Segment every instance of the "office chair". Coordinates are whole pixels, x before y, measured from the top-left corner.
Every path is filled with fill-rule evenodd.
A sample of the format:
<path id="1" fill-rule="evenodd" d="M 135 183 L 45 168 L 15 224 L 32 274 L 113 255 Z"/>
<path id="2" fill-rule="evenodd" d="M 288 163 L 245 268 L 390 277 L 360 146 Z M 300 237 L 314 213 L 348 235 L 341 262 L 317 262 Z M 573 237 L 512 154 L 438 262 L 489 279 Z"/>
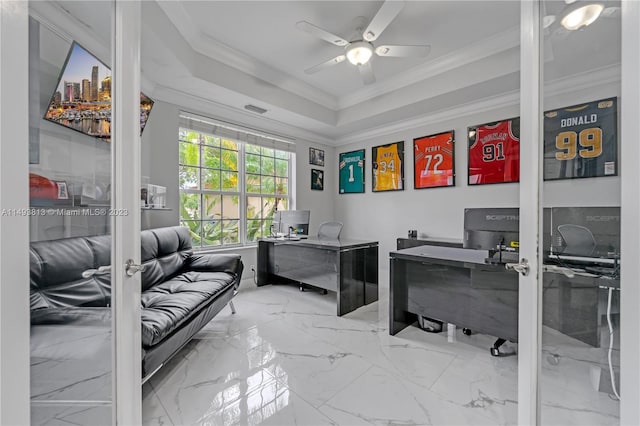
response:
<path id="1" fill-rule="evenodd" d="M 340 222 L 324 222 L 319 225 L 317 236 L 318 239 L 327 240 L 335 240 L 339 239 L 339 238 L 343 224 Z"/>
<path id="2" fill-rule="evenodd" d="M 588 256 L 592 255 L 596 247 L 596 241 L 591 231 L 587 228 L 579 225 L 569 224 L 564 224 L 557 227 L 559 233 L 565 243 L 565 247 L 563 253 L 580 256 Z"/>

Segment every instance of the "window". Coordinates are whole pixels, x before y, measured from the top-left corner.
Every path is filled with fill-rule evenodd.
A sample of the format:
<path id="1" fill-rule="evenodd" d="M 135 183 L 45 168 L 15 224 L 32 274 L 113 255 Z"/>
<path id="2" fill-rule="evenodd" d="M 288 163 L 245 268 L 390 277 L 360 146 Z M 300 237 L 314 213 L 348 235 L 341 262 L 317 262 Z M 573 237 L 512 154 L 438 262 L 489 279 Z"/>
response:
<path id="1" fill-rule="evenodd" d="M 273 216 L 276 210 L 287 210 L 291 204 L 290 187 L 290 163 L 292 155 L 287 151 L 256 145 L 210 134 L 200 131 L 181 127 L 179 131 L 179 163 L 180 219 L 182 225 L 190 228 L 194 246 L 216 246 L 237 245 L 254 242 L 263 235 L 269 235 Z"/>

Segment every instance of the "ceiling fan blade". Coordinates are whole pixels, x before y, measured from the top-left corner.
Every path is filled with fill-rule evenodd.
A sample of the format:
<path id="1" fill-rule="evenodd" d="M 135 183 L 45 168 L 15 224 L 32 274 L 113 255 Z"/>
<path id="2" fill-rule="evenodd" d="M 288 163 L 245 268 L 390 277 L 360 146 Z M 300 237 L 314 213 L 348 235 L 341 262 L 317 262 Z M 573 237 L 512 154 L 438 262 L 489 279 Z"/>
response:
<path id="1" fill-rule="evenodd" d="M 609 6 L 611 7 L 607 7 L 602 11 L 601 16 L 607 18 L 616 18 L 620 16 L 621 12 L 621 8 L 618 6 Z"/>
<path id="2" fill-rule="evenodd" d="M 407 45 L 383 45 L 376 48 L 375 52 L 378 56 L 385 57 L 426 57 L 430 53 L 431 47 L 427 45 L 409 46 Z"/>
<path id="3" fill-rule="evenodd" d="M 367 27 L 363 33 L 363 39 L 370 42 L 376 40 L 385 29 L 404 7 L 404 1 L 387 0 L 383 4 Z"/>
<path id="4" fill-rule="evenodd" d="M 341 37 L 331 33 L 310 23 L 306 21 L 301 21 L 296 23 L 296 27 L 300 30 L 304 31 L 330 43 L 341 47 L 345 46 L 349 43 Z"/>
<path id="5" fill-rule="evenodd" d="M 346 59 L 346 55 L 340 55 L 336 57 L 317 65 L 305 70 L 305 74 L 313 74 L 324 69 L 325 69 L 342 62 Z"/>
<path id="6" fill-rule="evenodd" d="M 374 75 L 373 72 L 372 66 L 370 61 L 365 64 L 357 66 L 365 84 L 367 85 L 375 83 L 376 80 Z"/>

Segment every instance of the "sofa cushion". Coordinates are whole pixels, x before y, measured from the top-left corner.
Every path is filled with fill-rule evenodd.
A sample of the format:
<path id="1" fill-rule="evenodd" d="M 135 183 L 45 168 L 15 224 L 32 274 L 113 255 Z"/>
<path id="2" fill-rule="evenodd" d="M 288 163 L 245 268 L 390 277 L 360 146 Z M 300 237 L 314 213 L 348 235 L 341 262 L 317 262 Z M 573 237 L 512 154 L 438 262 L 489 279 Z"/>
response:
<path id="1" fill-rule="evenodd" d="M 72 238 L 50 241 L 33 242 L 30 246 L 30 302 L 31 310 L 46 308 L 55 308 L 75 306 L 96 307 L 106 307 L 110 302 L 110 275 L 98 275 L 88 278 L 83 278 L 82 273 L 88 269 L 93 269 L 110 264 L 110 235 L 79 238 Z"/>
<path id="2" fill-rule="evenodd" d="M 215 299 L 215 295 L 223 291 L 235 283 L 236 275 L 220 272 L 196 272 L 192 271 L 180 274 L 169 280 L 151 287 L 142 293 L 142 342 L 144 347 L 150 347 L 156 345 L 178 328 L 191 317 L 198 314 L 200 310 Z"/>
<path id="3" fill-rule="evenodd" d="M 143 231 L 141 235 L 141 260 L 146 269 L 142 274 L 142 290 L 144 291 L 177 275 L 183 268 L 185 260 L 192 254 L 191 236 L 187 227 L 168 227 L 148 230 Z"/>
<path id="4" fill-rule="evenodd" d="M 214 253 L 216 254 L 211 253 L 207 254 L 194 254 L 187 259 L 185 263 L 185 268 L 192 271 L 199 271 L 203 272 L 210 271 L 214 271 L 225 272 L 231 274 L 240 275 L 243 269 L 243 265 L 240 256 L 236 254 Z"/>

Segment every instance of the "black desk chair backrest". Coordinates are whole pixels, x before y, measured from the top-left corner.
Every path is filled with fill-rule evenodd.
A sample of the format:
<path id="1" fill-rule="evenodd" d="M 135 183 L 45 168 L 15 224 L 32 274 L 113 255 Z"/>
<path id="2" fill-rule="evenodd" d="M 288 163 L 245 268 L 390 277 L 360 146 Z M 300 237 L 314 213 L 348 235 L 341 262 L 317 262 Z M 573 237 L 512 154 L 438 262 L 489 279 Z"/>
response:
<path id="1" fill-rule="evenodd" d="M 571 224 L 558 225 L 557 229 L 565 244 L 564 253 L 572 255 L 587 256 L 592 255 L 596 247 L 596 241 L 591 231 L 587 228 L 583 226 Z"/>

